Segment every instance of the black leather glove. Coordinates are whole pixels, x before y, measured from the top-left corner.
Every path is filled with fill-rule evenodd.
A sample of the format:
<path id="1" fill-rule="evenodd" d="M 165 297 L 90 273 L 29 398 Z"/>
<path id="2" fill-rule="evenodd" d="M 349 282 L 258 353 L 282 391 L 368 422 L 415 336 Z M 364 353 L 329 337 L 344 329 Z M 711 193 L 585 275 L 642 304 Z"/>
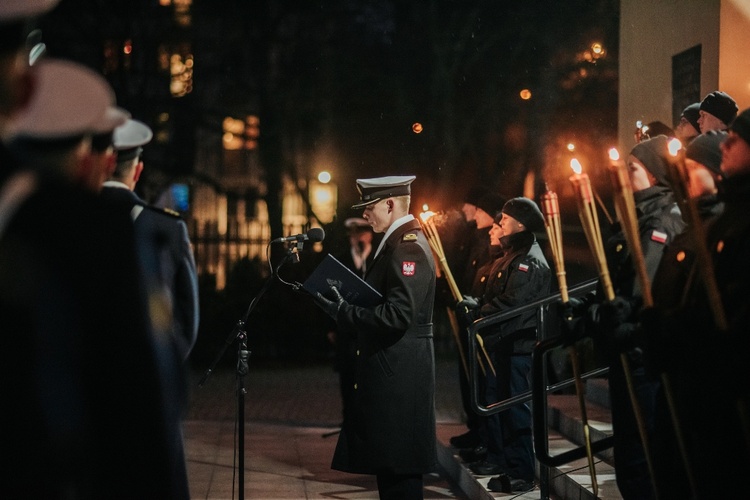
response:
<path id="1" fill-rule="evenodd" d="M 637 318 L 633 313 L 634 307 L 629 299 L 617 295 L 613 300 L 599 305 L 597 327 L 595 331 L 596 339 L 602 348 L 611 355 L 635 350 L 639 352 L 638 357 L 641 357 L 640 350 L 640 330 Z"/>
<path id="2" fill-rule="evenodd" d="M 560 330 L 563 340 L 563 345 L 566 346 L 573 344 L 583 336 L 579 323 L 580 315 L 582 314 L 583 300 L 575 298 L 570 298 L 568 302 L 559 304 L 558 310 L 560 321 Z"/>
<path id="3" fill-rule="evenodd" d="M 599 306 L 599 328 L 603 332 L 611 333 L 621 325 L 631 319 L 632 309 L 631 305 L 628 299 L 617 295 L 611 302 L 605 302 Z"/>
<path id="4" fill-rule="evenodd" d="M 455 309 L 457 318 L 461 327 L 466 328 L 477 319 L 480 315 L 479 311 L 480 305 L 477 299 L 471 296 L 464 296 L 462 300 L 457 303 Z"/>
<path id="5" fill-rule="evenodd" d="M 465 308 L 469 310 L 478 309 L 480 306 L 477 298 L 471 296 L 465 295 L 467 296 L 463 296 L 463 299 L 457 303 L 456 308 L 458 310 Z"/>
<path id="6" fill-rule="evenodd" d="M 330 288 L 331 292 L 334 297 L 334 300 L 330 300 L 318 292 L 313 296 L 317 305 L 323 309 L 323 311 L 335 320 L 341 307 L 346 304 L 346 301 L 344 300 L 336 286 L 331 285 Z"/>

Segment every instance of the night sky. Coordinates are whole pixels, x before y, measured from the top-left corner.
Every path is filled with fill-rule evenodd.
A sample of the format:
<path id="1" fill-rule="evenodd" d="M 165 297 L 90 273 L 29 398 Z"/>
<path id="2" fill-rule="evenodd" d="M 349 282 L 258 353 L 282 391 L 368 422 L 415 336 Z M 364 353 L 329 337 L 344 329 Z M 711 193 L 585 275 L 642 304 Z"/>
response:
<path id="1" fill-rule="evenodd" d="M 133 48 L 128 65 L 106 75 L 118 93 L 118 103 L 140 116 L 170 98 L 160 90 L 154 53 L 160 44 L 175 46 L 188 41 L 195 56 L 195 90 L 175 106 L 186 127 L 183 135 L 191 140 L 195 127 L 216 128 L 217 116 L 237 110 L 261 113 L 264 123 L 260 148 L 266 148 L 261 160 L 266 171 L 293 171 L 296 177 L 310 177 L 325 166 L 339 183 L 342 205 L 356 197 L 355 178 L 393 174 L 416 174 L 415 201 L 454 203 L 475 183 L 512 195 L 520 195 L 526 171 L 542 172 L 558 142 L 575 139 L 592 147 L 615 136 L 617 111 L 617 35 L 619 2 L 615 0 L 546 0 L 523 2 L 418 0 L 409 2 L 333 0 L 321 2 L 295 1 L 194 0 L 187 24 L 180 24 L 176 6 L 161 6 L 159 0 L 64 0 L 41 24 L 49 55 L 72 58 L 101 69 L 105 64 L 102 47 L 131 40 Z M 595 40 L 606 46 L 607 56 L 591 62 L 581 58 Z M 185 158 L 176 165 L 162 165 L 166 169 L 201 170 Z M 532 91 L 527 102 L 518 96 L 523 88 Z M 422 124 L 421 134 L 413 133 L 413 123 Z M 183 157 L 191 152 L 184 146 L 177 149 Z"/>

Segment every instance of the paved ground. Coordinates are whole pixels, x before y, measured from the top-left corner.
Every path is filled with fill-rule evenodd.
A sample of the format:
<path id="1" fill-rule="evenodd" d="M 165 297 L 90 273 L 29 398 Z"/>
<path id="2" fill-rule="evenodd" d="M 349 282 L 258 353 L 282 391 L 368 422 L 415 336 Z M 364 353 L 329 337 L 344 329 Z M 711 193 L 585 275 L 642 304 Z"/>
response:
<path id="1" fill-rule="evenodd" d="M 249 374 L 242 379 L 246 392 L 244 399 L 244 498 L 269 500 L 284 499 L 377 499 L 377 488 L 373 477 L 342 473 L 330 469 L 330 461 L 335 447 L 341 412 L 337 374 L 328 366 L 254 367 L 251 360 Z M 190 410 L 184 428 L 192 499 L 240 499 L 238 469 L 235 459 L 238 431 L 235 424 L 238 413 L 237 378 L 233 370 L 213 372 L 201 388 L 197 385 L 204 372 L 194 372 Z M 449 437 L 464 431 L 458 384 L 456 379 L 457 365 L 452 359 L 438 361 L 436 371 L 436 403 L 439 439 L 446 444 Z M 426 498 L 430 500 L 463 498 L 446 479 L 434 474 L 425 477 Z"/>

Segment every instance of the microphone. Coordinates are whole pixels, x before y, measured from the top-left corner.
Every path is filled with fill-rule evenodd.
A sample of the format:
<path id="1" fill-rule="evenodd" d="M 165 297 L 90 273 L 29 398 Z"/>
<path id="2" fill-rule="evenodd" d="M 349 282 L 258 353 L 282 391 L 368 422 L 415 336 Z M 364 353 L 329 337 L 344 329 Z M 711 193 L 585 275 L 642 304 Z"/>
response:
<path id="1" fill-rule="evenodd" d="M 291 236 L 278 238 L 271 241 L 271 243 L 290 242 L 302 242 L 306 241 L 317 242 L 323 241 L 325 237 L 325 233 L 323 229 L 315 227 L 317 228 L 311 228 L 307 233 L 303 234 L 299 234 Z"/>

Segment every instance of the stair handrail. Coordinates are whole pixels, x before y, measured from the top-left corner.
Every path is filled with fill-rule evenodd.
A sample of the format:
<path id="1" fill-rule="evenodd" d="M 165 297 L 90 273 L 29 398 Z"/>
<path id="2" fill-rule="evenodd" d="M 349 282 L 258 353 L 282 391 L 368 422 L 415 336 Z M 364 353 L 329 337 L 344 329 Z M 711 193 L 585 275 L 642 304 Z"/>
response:
<path id="1" fill-rule="evenodd" d="M 548 386 L 545 358 L 547 352 L 564 344 L 563 336 L 559 335 L 548 338 L 548 308 L 562 299 L 559 291 L 536 301 L 515 308 L 478 319 L 466 329 L 469 350 L 470 380 L 471 405 L 474 412 L 481 416 L 488 416 L 504 411 L 517 404 L 532 400 L 533 435 L 537 459 L 546 466 L 555 467 L 586 457 L 586 448 L 582 446 L 553 456 L 549 456 L 549 432 L 547 418 L 547 394 L 575 385 L 573 376 Z M 536 309 L 537 316 L 537 343 L 532 354 L 531 390 L 497 402 L 480 404 L 478 392 L 479 386 L 478 379 L 480 371 L 477 360 L 479 345 L 478 332 L 488 327 L 509 321 L 527 312 Z M 598 283 L 598 277 L 580 283 L 568 289 L 569 296 L 579 296 L 595 290 Z M 592 451 L 597 453 L 612 447 L 614 439 L 610 436 L 591 443 Z M 581 373 L 582 380 L 605 375 L 610 371 L 606 366 Z"/>

